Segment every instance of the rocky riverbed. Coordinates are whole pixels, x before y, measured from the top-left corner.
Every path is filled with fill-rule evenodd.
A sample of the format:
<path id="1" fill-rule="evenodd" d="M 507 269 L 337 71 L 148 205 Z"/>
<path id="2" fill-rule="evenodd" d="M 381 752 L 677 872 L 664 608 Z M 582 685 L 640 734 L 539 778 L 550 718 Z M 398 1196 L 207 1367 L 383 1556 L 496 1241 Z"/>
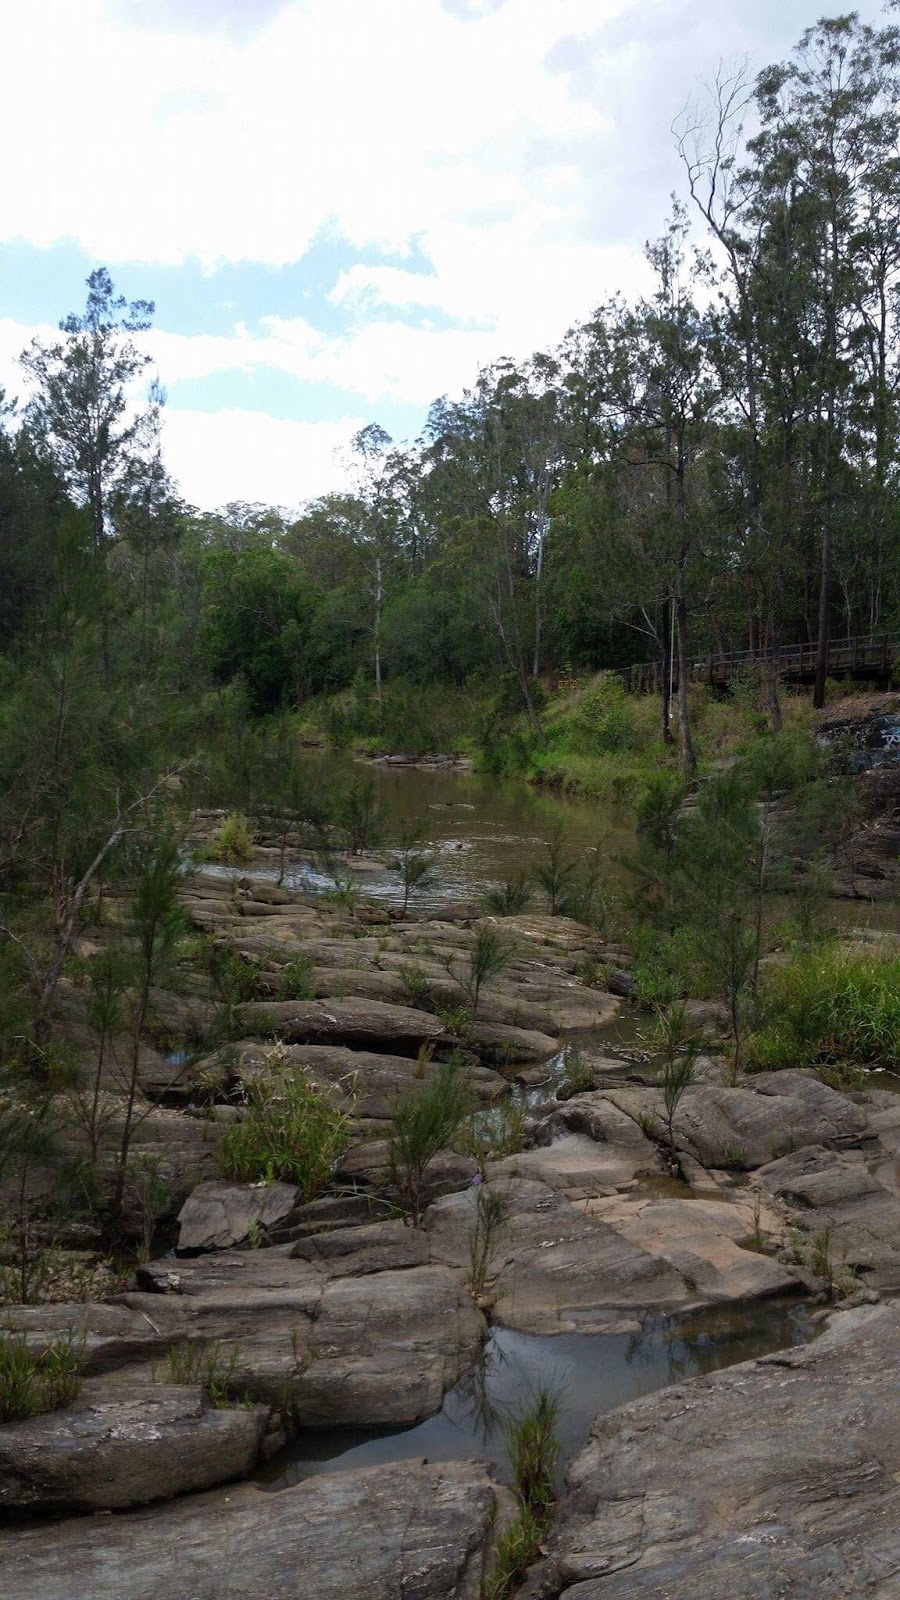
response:
<path id="1" fill-rule="evenodd" d="M 185 885 L 194 925 L 245 957 L 272 994 L 239 1007 L 239 1035 L 204 1051 L 216 998 L 200 984 L 155 998 L 167 1040 L 143 1051 L 138 1149 L 153 1152 L 179 1207 L 176 1252 L 141 1266 L 125 1289 L 102 1300 L 5 1308 L 4 1319 L 36 1348 L 67 1331 L 84 1344 L 86 1382 L 69 1407 L 0 1428 L 0 1594 L 4 1600 L 222 1600 L 247 1594 L 405 1600 L 476 1600 L 511 1499 L 492 1462 L 411 1457 L 381 1467 L 285 1474 L 278 1462 L 302 1460 L 305 1432 L 407 1429 L 433 1416 L 477 1367 L 491 1329 L 544 1342 L 633 1338 L 715 1312 L 772 1317 L 772 1343 L 784 1342 L 783 1306 L 813 1299 L 828 1324 L 816 1342 L 677 1385 L 602 1416 L 573 1464 L 552 1545 L 521 1591 L 534 1600 L 744 1596 L 895 1596 L 900 1590 L 896 1511 L 900 1401 L 891 1373 L 900 1352 L 900 1317 L 887 1300 L 900 1286 L 900 1098 L 876 1089 L 844 1095 L 803 1070 L 773 1073 L 730 1087 L 721 1081 L 711 1016 L 709 1054 L 674 1115 L 675 1180 L 660 1088 L 603 1043 L 627 1004 L 596 981 L 627 959 L 574 922 L 537 915 L 495 919 L 515 956 L 464 1025 L 454 973 L 472 945 L 478 908 L 445 908 L 439 919 L 395 920 L 384 908 L 350 911 L 262 881 L 201 874 Z M 216 1172 L 216 1143 L 241 1113 L 236 1084 L 266 1071 L 272 1055 L 318 1084 L 351 1119 L 353 1137 L 326 1195 L 307 1203 L 294 1185 L 226 1183 Z M 487 1160 L 447 1150 L 431 1166 L 421 1227 L 400 1217 L 385 1183 L 386 1139 L 397 1100 L 429 1082 L 443 1056 L 462 1045 L 472 1057 L 471 1085 L 487 1116 L 513 1092 L 528 1104 L 521 1149 Z M 471 1247 L 481 1183 L 503 1197 L 506 1213 L 485 1280 L 473 1293 Z M 302 955 L 313 998 L 278 999 L 278 975 Z M 76 1043 L 85 1027 L 76 992 L 67 996 L 69 1033 Z M 563 1050 L 579 1039 L 578 1075 L 565 1078 Z M 197 1360 L 172 1364 L 170 1351 L 194 1350 Z"/>

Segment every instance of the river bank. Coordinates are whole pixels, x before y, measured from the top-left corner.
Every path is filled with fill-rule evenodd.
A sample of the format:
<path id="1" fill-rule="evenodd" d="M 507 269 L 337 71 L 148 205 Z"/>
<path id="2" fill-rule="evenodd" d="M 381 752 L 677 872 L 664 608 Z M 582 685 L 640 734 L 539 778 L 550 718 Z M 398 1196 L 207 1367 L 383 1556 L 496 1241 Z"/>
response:
<path id="1" fill-rule="evenodd" d="M 538 1381 L 569 1381 L 563 1463 L 582 1446 L 591 1415 L 680 1378 L 754 1355 L 756 1384 L 781 1381 L 757 1356 L 817 1331 L 816 1314 L 837 1302 L 866 1304 L 900 1287 L 899 1099 L 877 1087 L 842 1095 L 809 1072 L 774 1072 L 732 1086 L 723 1082 L 716 1015 L 707 1008 L 708 1054 L 674 1114 L 675 1183 L 661 1088 L 627 1042 L 629 1002 L 584 980 L 628 956 L 573 920 L 534 912 L 484 919 L 466 909 L 397 920 L 377 901 L 349 907 L 251 875 L 238 880 L 205 870 L 184 884 L 183 902 L 197 931 L 250 964 L 264 983 L 302 964 L 308 996 L 247 1001 L 237 1008 L 230 1039 L 211 1052 L 196 1049 L 218 1003 L 196 990 L 157 996 L 161 1046 L 144 1047 L 137 1146 L 181 1205 L 175 1255 L 147 1262 L 127 1288 L 102 1300 L 6 1308 L 5 1319 L 38 1350 L 63 1331 L 84 1346 L 85 1387 L 69 1407 L 0 1429 L 0 1504 L 29 1527 L 0 1536 L 10 1600 L 38 1575 L 46 1600 L 203 1596 L 291 1593 L 315 1571 L 318 1594 L 400 1596 L 416 1573 L 425 1598 L 477 1596 L 510 1501 L 504 1483 L 504 1428 L 523 1390 Z M 228 1183 L 217 1172 L 217 1149 L 245 1105 L 239 1086 L 275 1068 L 306 1076 L 347 1116 L 350 1139 L 324 1195 L 308 1202 L 291 1183 Z M 479 1145 L 446 1150 L 430 1165 L 418 1227 L 398 1214 L 386 1167 L 392 1118 L 405 1095 L 426 1092 L 449 1053 L 466 1049 L 471 1087 L 483 1110 Z M 512 960 L 487 986 L 474 1017 L 459 1018 L 459 977 L 482 925 L 509 940 Z M 504 1221 L 476 1280 L 472 1254 L 483 1190 L 503 1201 Z M 268 1461 L 261 1489 L 213 1487 L 255 1473 Z M 353 1546 L 353 1568 L 323 1555 L 323 1543 Z M 557 1586 L 581 1569 L 563 1554 L 552 1569 Z M 387 1499 L 374 1470 L 390 1459 L 394 1476 Z M 559 1538 L 568 1550 L 570 1512 L 564 1502 Z M 70 1031 L 77 1036 L 78 992 L 70 992 Z"/>

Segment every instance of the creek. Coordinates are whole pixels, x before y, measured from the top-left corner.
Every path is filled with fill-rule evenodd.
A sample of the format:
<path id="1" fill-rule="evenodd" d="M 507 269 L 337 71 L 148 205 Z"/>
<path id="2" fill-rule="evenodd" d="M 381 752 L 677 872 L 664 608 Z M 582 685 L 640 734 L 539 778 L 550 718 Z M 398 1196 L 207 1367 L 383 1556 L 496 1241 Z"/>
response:
<path id="1" fill-rule="evenodd" d="M 421 1458 L 432 1461 L 486 1457 L 504 1479 L 508 1477 L 507 1426 L 544 1385 L 558 1398 L 559 1487 L 568 1464 L 586 1441 L 594 1417 L 664 1387 L 812 1339 L 817 1329 L 802 1301 L 779 1299 L 750 1306 L 710 1308 L 689 1316 L 645 1320 L 637 1331 L 592 1335 L 533 1336 L 495 1326 L 477 1368 L 446 1393 L 441 1410 L 415 1427 L 396 1430 L 356 1429 L 304 1430 L 267 1470 L 268 1487 L 281 1488 L 314 1474 Z"/>

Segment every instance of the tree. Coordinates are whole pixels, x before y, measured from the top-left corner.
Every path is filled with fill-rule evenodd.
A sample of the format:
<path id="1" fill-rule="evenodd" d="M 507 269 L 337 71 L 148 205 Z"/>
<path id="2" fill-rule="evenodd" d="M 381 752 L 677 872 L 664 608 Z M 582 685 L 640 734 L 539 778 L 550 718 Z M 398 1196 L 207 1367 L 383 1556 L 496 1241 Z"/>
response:
<path id="1" fill-rule="evenodd" d="M 130 406 L 129 388 L 150 364 L 150 357 L 140 352 L 128 335 L 148 329 L 154 310 L 152 302 L 137 300 L 130 302 L 116 293 L 108 270 L 98 267 L 87 278 L 88 295 L 84 314 L 71 314 L 59 324 L 64 338 L 46 347 L 36 338 L 21 360 L 35 391 L 25 411 L 29 427 L 47 447 L 75 497 L 89 507 L 93 549 L 98 555 L 109 537 L 108 498 L 140 436 L 145 419 Z"/>

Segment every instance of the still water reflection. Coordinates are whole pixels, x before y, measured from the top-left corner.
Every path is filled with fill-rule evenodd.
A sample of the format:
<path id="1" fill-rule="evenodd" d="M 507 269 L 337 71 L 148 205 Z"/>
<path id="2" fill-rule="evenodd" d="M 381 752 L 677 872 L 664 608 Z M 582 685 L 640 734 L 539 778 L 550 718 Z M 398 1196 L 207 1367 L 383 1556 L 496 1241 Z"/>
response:
<path id="1" fill-rule="evenodd" d="M 560 1398 L 560 1475 L 586 1440 L 593 1417 L 663 1387 L 779 1349 L 810 1341 L 816 1330 L 806 1306 L 796 1301 L 775 1301 L 748 1308 L 714 1308 L 688 1318 L 659 1319 L 630 1334 L 533 1336 L 495 1327 L 477 1369 L 446 1394 L 441 1411 L 417 1426 L 400 1430 L 329 1429 L 304 1431 L 270 1469 L 269 1486 L 277 1489 L 314 1473 L 347 1469 L 411 1458 L 441 1460 L 486 1457 L 503 1476 L 507 1475 L 506 1430 L 510 1417 L 526 1405 L 540 1385 L 549 1386 Z"/>

